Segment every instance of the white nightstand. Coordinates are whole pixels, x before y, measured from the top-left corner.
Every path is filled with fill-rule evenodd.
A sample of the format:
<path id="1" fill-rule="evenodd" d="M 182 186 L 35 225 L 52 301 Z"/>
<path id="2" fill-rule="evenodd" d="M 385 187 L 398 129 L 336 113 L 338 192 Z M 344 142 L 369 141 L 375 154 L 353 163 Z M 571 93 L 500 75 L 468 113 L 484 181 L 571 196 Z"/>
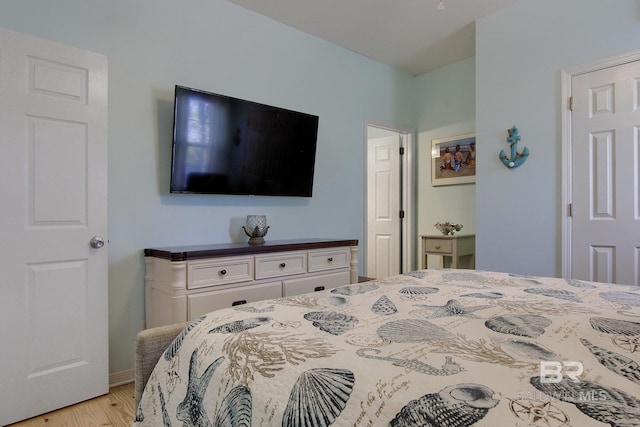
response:
<path id="1" fill-rule="evenodd" d="M 475 235 L 422 235 L 422 268 L 428 268 L 428 255 L 438 255 L 443 257 L 440 267 L 444 266 L 444 257 L 451 257 L 451 268 L 462 268 L 459 263 L 461 257 L 466 257 L 468 261 L 466 268 L 475 269 Z"/>

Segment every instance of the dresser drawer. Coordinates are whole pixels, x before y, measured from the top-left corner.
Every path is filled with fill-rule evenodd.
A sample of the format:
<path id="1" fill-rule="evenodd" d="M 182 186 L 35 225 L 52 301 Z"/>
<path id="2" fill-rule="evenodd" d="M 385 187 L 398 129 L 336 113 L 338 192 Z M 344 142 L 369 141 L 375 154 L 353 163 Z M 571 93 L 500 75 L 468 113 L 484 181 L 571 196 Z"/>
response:
<path id="1" fill-rule="evenodd" d="M 453 250 L 453 244 L 451 240 L 439 239 L 427 239 L 425 245 L 426 252 L 432 253 L 436 253 L 451 254 Z"/>
<path id="2" fill-rule="evenodd" d="M 288 252 L 270 256 L 267 255 L 255 256 L 255 276 L 256 280 L 270 278 L 306 273 L 307 269 L 306 259 L 307 257 L 307 252 Z"/>
<path id="3" fill-rule="evenodd" d="M 331 273 L 320 276 L 299 278 L 299 279 L 283 280 L 283 296 L 290 296 L 321 291 L 328 289 L 332 289 L 341 286 L 350 285 L 350 271 L 343 271 L 345 272 Z"/>
<path id="4" fill-rule="evenodd" d="M 350 252 L 349 248 L 338 248 L 340 249 L 322 250 L 311 250 L 308 254 L 308 271 L 312 272 L 336 269 L 349 267 L 350 261 Z"/>
<path id="5" fill-rule="evenodd" d="M 187 268 L 187 289 L 196 289 L 211 286 L 244 282 L 253 280 L 254 261 L 254 257 L 235 257 L 233 258 L 223 258 L 205 261 L 193 261 L 188 263 Z"/>
<path id="6" fill-rule="evenodd" d="M 282 297 L 282 286 L 281 282 L 276 282 L 264 284 L 244 286 L 237 288 L 214 291 L 188 295 L 188 319 L 192 320 L 202 315 L 212 311 L 262 300 L 278 298 Z"/>

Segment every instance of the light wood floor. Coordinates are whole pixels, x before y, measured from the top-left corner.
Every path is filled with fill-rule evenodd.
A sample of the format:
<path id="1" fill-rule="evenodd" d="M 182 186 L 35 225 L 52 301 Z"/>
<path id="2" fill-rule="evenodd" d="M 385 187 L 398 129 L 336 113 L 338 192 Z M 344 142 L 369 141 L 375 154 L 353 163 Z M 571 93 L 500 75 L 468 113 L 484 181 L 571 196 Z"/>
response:
<path id="1" fill-rule="evenodd" d="M 56 427 L 60 426 L 69 427 L 89 427 L 98 426 L 131 427 L 134 419 L 135 410 L 134 383 L 124 385 L 111 388 L 108 394 L 68 407 L 42 415 L 11 425 L 11 427 Z"/>

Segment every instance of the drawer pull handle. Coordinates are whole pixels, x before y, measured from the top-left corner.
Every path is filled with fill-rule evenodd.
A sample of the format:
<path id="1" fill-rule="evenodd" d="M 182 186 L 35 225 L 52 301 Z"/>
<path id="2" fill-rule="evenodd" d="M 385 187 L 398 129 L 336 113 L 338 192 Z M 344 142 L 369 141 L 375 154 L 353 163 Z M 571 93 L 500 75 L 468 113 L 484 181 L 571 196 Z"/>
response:
<path id="1" fill-rule="evenodd" d="M 285 264 L 284 262 L 280 264 L 280 268 L 285 268 L 286 266 L 286 262 Z"/>
<path id="2" fill-rule="evenodd" d="M 441 247 L 442 246 L 439 245 L 435 246 L 435 249 L 440 249 Z"/>
<path id="3" fill-rule="evenodd" d="M 219 274 L 223 276 L 227 274 L 227 272 L 224 268 L 223 270 L 220 270 Z"/>
<path id="4" fill-rule="evenodd" d="M 333 262 L 333 258 L 331 256 L 329 259 L 328 257 L 328 262 Z"/>
<path id="5" fill-rule="evenodd" d="M 316 292 L 325 290 L 325 286 L 318 286 L 314 288 L 314 292 Z"/>
<path id="6" fill-rule="evenodd" d="M 248 302 L 245 300 L 237 300 L 239 301 L 234 301 L 232 304 L 232 306 L 236 306 L 245 304 Z"/>

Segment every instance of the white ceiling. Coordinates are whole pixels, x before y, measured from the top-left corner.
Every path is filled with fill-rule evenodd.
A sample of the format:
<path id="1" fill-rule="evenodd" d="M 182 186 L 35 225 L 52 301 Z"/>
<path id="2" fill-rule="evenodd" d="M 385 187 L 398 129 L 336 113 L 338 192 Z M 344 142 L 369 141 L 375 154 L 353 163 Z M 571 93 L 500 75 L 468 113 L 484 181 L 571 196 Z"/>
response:
<path id="1" fill-rule="evenodd" d="M 443 0 L 445 10 L 438 10 L 439 0 L 228 0 L 240 6 L 375 60 L 405 71 L 414 76 L 475 55 L 475 20 L 511 5 L 519 0 Z"/>

